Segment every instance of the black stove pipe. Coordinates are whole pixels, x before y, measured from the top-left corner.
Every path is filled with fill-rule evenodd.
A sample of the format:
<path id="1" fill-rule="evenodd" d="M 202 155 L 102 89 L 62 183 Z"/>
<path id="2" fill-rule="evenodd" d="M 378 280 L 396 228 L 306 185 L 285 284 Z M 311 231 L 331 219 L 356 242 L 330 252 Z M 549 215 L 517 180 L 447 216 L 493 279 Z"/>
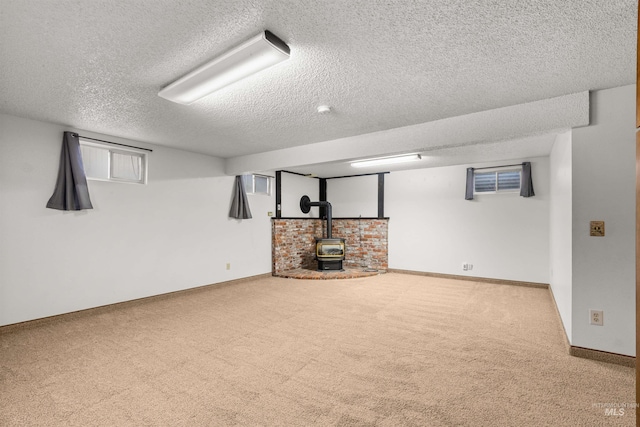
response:
<path id="1" fill-rule="evenodd" d="M 300 200 L 300 207 L 302 212 L 306 214 L 310 211 L 310 208 L 315 206 L 319 207 L 323 207 L 326 209 L 327 225 L 327 237 L 328 239 L 332 238 L 332 209 L 331 204 L 327 201 L 311 202 L 308 196 L 304 195 Z"/>

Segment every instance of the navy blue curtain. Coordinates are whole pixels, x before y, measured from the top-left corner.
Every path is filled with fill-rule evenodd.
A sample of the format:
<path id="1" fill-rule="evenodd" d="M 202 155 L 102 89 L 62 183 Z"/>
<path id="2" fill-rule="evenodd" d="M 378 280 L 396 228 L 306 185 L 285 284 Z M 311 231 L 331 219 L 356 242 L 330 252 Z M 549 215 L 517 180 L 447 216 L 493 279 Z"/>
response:
<path id="1" fill-rule="evenodd" d="M 71 132 L 64 132 L 57 180 L 54 192 L 46 206 L 48 208 L 69 211 L 88 209 L 93 209 L 88 190 L 87 182 L 81 155 L 79 140 L 79 136 Z"/>
<path id="2" fill-rule="evenodd" d="M 465 200 L 473 200 L 474 188 L 474 168 L 467 168 L 466 183 L 466 187 Z"/>
<path id="3" fill-rule="evenodd" d="M 252 218 L 246 193 L 242 180 L 242 176 L 236 176 L 234 185 L 231 208 L 230 207 L 229 217 L 239 219 L 248 219 Z"/>
<path id="4" fill-rule="evenodd" d="M 530 197 L 535 196 L 532 180 L 531 166 L 531 162 L 523 162 L 522 165 L 522 179 L 520 196 L 525 197 Z"/>

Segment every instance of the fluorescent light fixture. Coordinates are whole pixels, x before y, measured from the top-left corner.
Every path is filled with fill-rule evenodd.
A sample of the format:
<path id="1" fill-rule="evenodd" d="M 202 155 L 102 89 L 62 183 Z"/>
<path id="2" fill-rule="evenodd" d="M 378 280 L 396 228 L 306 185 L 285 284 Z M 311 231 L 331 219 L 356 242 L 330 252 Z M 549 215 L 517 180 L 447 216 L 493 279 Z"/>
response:
<path id="1" fill-rule="evenodd" d="M 395 164 L 408 162 L 421 160 L 421 155 L 417 154 L 411 154 L 409 155 L 398 156 L 390 157 L 378 158 L 360 161 L 352 162 L 350 166 L 358 168 L 391 164 Z"/>
<path id="2" fill-rule="evenodd" d="M 254 37 L 191 72 L 162 89 L 157 95 L 174 102 L 187 105 L 224 87 L 255 73 L 288 59 L 290 55 L 290 49 L 283 41 L 268 31 L 264 31 Z"/>

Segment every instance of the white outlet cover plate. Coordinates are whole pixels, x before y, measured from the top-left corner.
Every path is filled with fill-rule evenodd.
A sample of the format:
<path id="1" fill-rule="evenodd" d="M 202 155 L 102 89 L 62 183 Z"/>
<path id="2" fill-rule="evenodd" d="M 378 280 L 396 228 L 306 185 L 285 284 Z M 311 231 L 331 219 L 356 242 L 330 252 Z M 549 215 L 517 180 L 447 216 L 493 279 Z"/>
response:
<path id="1" fill-rule="evenodd" d="M 591 325 L 594 325 L 603 326 L 603 311 L 601 310 L 590 310 L 589 313 L 589 320 Z"/>

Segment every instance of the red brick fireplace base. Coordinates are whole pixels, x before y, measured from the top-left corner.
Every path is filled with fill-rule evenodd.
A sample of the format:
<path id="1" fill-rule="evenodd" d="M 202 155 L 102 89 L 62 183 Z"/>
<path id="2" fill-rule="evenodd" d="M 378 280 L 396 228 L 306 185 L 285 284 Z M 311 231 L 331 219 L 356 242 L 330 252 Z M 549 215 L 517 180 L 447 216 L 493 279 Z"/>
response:
<path id="1" fill-rule="evenodd" d="M 330 272 L 317 272 L 317 262 L 314 258 L 315 244 L 315 237 L 320 238 L 326 235 L 326 221 L 315 218 L 273 218 L 272 223 L 272 271 L 273 275 L 285 277 L 295 277 L 294 271 L 298 270 L 315 272 L 321 277 L 304 277 L 308 278 L 349 278 L 339 276 L 347 276 L 360 277 L 386 271 L 388 267 L 388 218 L 333 218 L 332 238 L 344 238 L 346 242 L 344 266 L 345 272 L 341 275 Z"/>

